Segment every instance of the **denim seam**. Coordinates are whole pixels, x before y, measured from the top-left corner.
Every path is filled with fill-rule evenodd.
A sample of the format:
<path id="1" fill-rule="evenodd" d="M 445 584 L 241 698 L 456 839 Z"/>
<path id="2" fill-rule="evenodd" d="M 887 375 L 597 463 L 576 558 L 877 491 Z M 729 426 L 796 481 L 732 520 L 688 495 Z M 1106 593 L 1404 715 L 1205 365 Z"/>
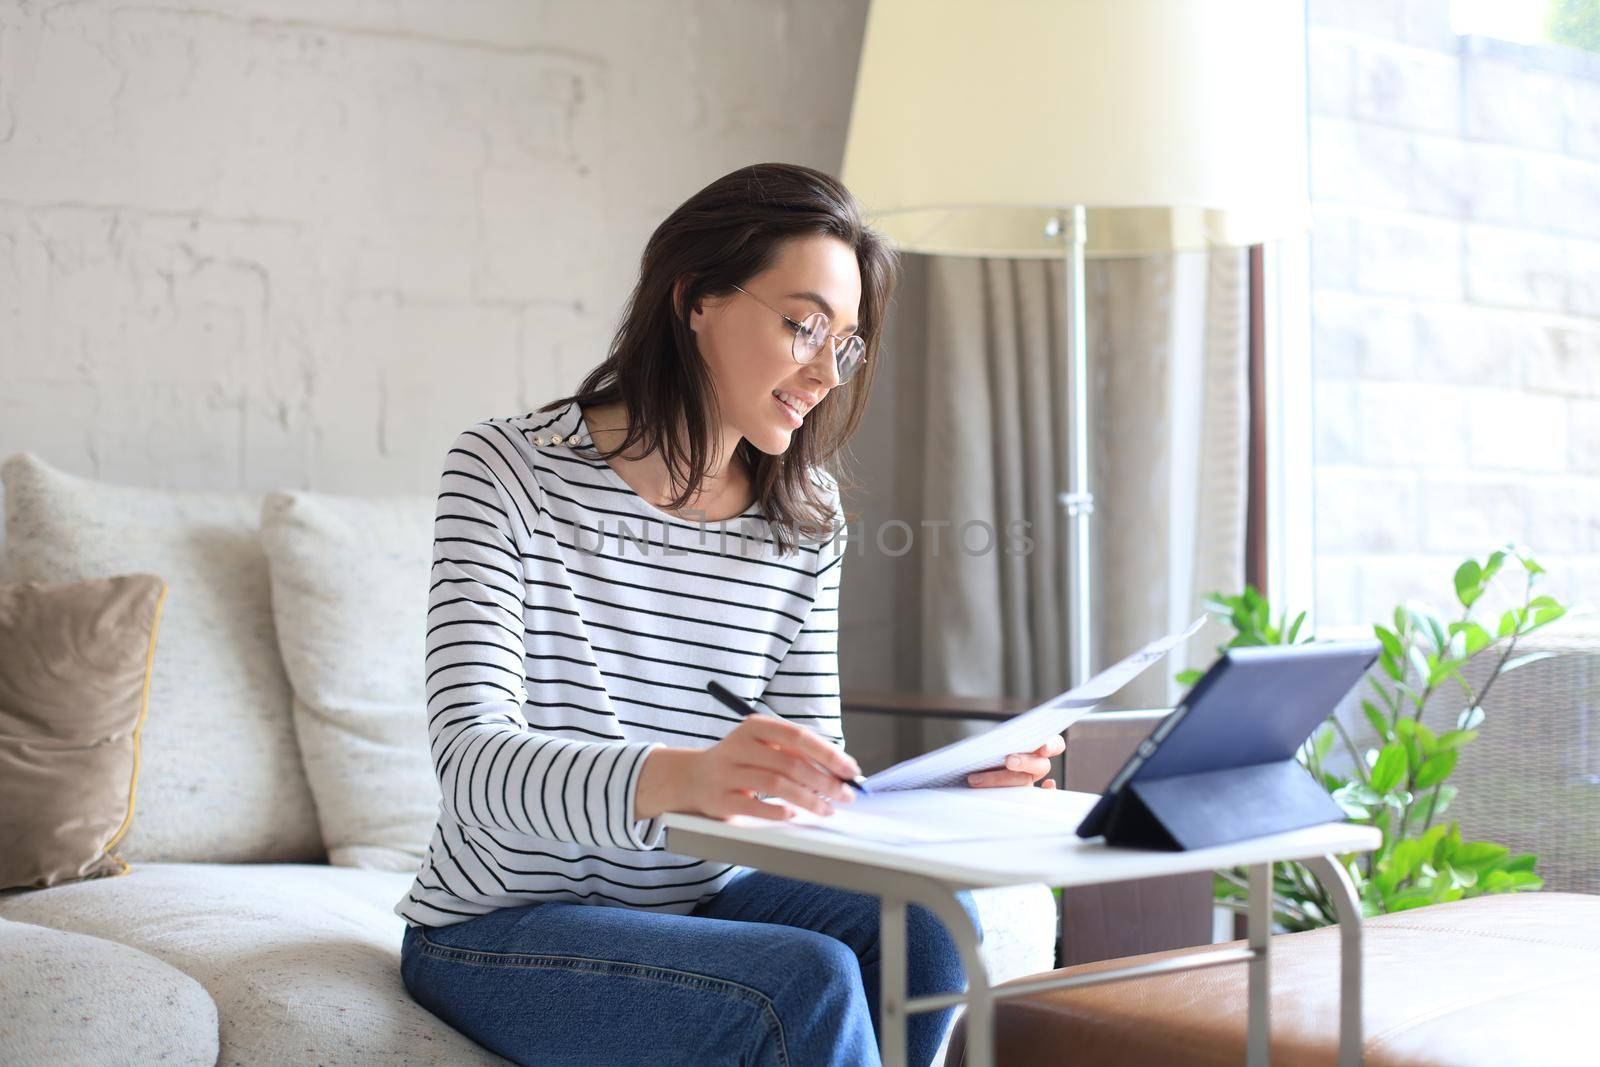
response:
<path id="1" fill-rule="evenodd" d="M 779 1061 L 786 1066 L 790 1062 L 782 1022 L 770 997 L 753 987 L 719 977 L 674 969 L 592 957 L 496 952 L 479 949 L 465 949 L 431 942 L 419 927 L 417 932 L 418 952 L 434 958 L 472 965 L 504 966 L 566 970 L 615 970 L 630 974 L 634 977 L 687 986 L 701 984 L 722 990 L 741 1000 L 753 1000 L 767 1020 L 769 1029 L 775 1032 Z"/>

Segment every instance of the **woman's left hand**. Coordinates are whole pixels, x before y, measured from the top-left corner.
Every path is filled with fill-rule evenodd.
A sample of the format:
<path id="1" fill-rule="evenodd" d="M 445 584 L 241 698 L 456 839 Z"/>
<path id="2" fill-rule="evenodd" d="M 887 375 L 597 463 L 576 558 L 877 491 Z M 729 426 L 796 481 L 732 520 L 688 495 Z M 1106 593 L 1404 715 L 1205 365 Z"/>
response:
<path id="1" fill-rule="evenodd" d="M 1049 777 L 1051 757 L 1061 754 L 1065 746 L 1064 738 L 1058 735 L 1031 752 L 1013 754 L 1006 758 L 1004 767 L 969 774 L 967 778 L 970 787 L 1030 786 L 1042 778 L 1041 788 L 1055 788 L 1056 782 Z"/>

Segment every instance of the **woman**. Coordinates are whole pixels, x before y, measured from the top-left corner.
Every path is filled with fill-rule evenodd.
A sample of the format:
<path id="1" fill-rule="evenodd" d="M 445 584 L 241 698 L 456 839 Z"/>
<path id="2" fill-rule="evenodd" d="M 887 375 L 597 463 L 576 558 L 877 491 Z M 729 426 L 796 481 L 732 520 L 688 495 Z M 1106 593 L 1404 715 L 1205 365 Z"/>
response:
<path id="1" fill-rule="evenodd" d="M 526 415 L 484 420 L 460 433 L 447 455 L 439 490 L 427 633 L 428 736 L 444 800 L 426 860 L 396 912 L 406 919 L 401 975 L 415 999 L 469 1037 L 517 1062 L 547 1064 L 725 1063 L 823 1065 L 877 1062 L 877 899 L 664 851 L 662 815 L 670 811 L 783 819 L 853 801 L 846 779 L 861 771 L 843 749 L 838 697 L 837 612 L 845 517 L 829 464 L 862 417 L 897 264 L 891 247 L 862 223 L 855 200 L 833 177 L 805 167 L 765 163 L 726 175 L 684 203 L 653 233 L 611 354 L 571 395 Z M 912 906 L 908 919 L 910 994 L 958 991 L 966 980 L 951 938 L 928 911 Z M 971 778 L 979 786 L 1030 785 L 1047 775 L 1056 743 Z M 911 1063 L 930 1062 L 954 1009 L 910 1016 Z M 714 678 L 773 713 L 742 718 L 721 707 L 704 688 Z"/>

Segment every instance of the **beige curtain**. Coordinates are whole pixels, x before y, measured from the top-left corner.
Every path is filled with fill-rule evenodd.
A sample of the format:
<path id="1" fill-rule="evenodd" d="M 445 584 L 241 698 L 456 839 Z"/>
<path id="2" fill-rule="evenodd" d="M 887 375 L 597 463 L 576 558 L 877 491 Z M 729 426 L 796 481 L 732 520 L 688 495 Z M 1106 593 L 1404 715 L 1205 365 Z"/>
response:
<path id="1" fill-rule="evenodd" d="M 866 431 L 854 451 L 863 515 L 856 528 L 861 563 L 847 579 L 844 623 L 858 638 L 844 654 L 845 687 L 1041 699 L 1067 688 L 1067 583 L 1065 517 L 1055 498 L 1066 486 L 1067 441 L 1064 390 L 1064 265 L 1056 261 L 907 256 Z M 1089 262 L 1086 298 L 1090 379 L 1094 657 L 1096 670 L 1194 617 L 1206 592 L 1242 588 L 1247 470 L 1247 252 L 1228 250 Z M 1170 678 L 1187 660 L 1179 656 L 1152 670 L 1109 703 L 1113 706 L 1166 706 L 1179 695 Z M 904 754 L 944 742 L 972 728 L 934 724 L 900 729 L 890 743 Z M 1188 657 L 1202 664 L 1219 634 L 1208 627 L 1188 644 Z M 897 521 L 912 530 L 914 549 L 898 556 L 906 530 L 885 527 Z M 1008 535 L 1021 527 L 1032 544 L 1024 547 Z"/>

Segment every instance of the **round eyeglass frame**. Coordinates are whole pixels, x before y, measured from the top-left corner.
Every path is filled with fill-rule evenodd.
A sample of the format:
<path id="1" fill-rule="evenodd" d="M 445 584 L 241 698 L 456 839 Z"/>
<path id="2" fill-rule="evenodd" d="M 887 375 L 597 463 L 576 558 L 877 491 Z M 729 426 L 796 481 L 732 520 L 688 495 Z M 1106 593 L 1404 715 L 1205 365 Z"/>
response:
<path id="1" fill-rule="evenodd" d="M 779 315 L 796 328 L 791 348 L 791 353 L 796 362 L 802 365 L 810 363 L 821 350 L 822 344 L 820 340 L 813 344 L 805 344 L 808 355 L 801 355 L 803 337 L 809 336 L 825 338 L 831 342 L 839 384 L 843 384 L 856 374 L 867 361 L 864 341 L 857 333 L 842 337 L 828 333 L 832 322 L 825 313 L 819 310 L 808 315 L 804 321 L 797 321 L 779 309 L 734 283 L 733 287 Z M 859 355 L 847 373 L 842 369 L 841 350 L 849 351 L 852 341 Z M 818 319 L 822 320 L 819 326 L 807 325 Z"/>

